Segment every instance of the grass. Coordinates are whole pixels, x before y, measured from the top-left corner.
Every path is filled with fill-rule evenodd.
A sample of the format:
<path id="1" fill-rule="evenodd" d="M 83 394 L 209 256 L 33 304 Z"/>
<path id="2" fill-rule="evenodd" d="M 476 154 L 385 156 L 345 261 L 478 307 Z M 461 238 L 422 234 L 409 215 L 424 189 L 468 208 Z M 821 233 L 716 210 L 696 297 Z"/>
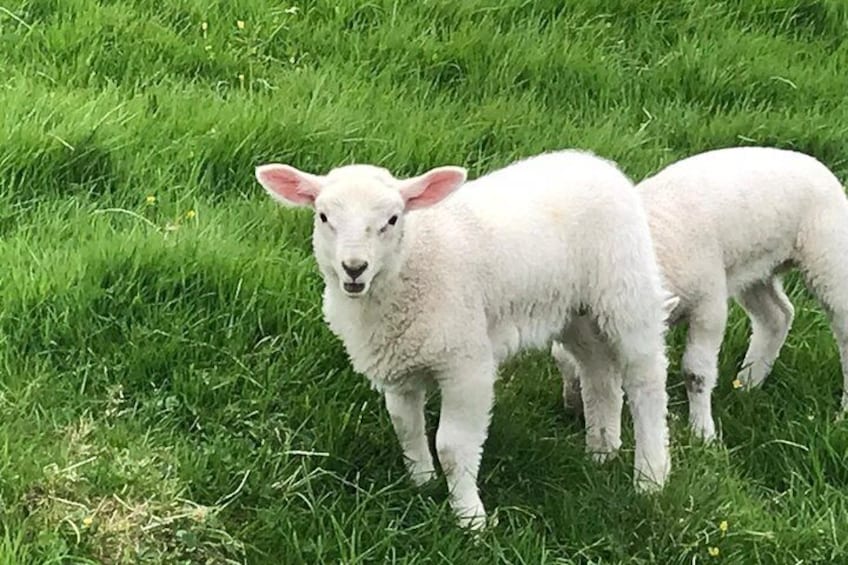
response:
<path id="1" fill-rule="evenodd" d="M 475 539 L 454 528 L 442 484 L 417 492 L 404 477 L 401 456 L 379 397 L 355 374 L 319 316 L 320 282 L 310 255 L 308 213 L 278 209 L 251 177 L 255 164 L 274 160 L 318 172 L 353 161 L 378 163 L 406 175 L 440 164 L 465 164 L 474 176 L 523 156 L 561 147 L 584 147 L 616 160 L 637 179 L 678 158 L 710 148 L 753 143 L 808 151 L 848 179 L 848 6 L 840 0 L 628 0 L 415 2 L 130 0 L 0 0 L 0 563 L 365 563 L 832 563 L 846 560 L 848 538 L 848 424 L 834 421 L 841 384 L 839 361 L 825 318 L 797 281 L 789 281 L 798 316 L 774 374 L 763 389 L 744 395 L 730 385 L 747 343 L 748 323 L 734 307 L 721 358 L 722 379 L 713 401 L 724 439 L 719 447 L 702 447 L 687 434 L 685 396 L 675 363 L 670 374 L 674 472 L 667 489 L 654 499 L 637 496 L 631 488 L 632 434 L 620 459 L 599 469 L 583 455 L 581 426 L 562 414 L 557 377 L 547 356 L 532 353 L 504 367 L 480 480 L 484 500 L 500 525 Z M 679 359 L 681 334 L 670 336 L 672 359 Z"/>

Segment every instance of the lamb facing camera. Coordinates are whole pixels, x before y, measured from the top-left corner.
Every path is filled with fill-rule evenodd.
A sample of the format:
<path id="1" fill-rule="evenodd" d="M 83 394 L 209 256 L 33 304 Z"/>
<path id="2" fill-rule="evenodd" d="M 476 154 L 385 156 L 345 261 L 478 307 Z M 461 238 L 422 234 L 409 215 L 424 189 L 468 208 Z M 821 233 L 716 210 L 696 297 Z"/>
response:
<path id="1" fill-rule="evenodd" d="M 275 200 L 314 208 L 313 249 L 324 283 L 323 312 L 330 329 L 342 340 L 354 368 L 381 390 L 413 480 L 420 484 L 434 477 L 434 465 L 425 434 L 425 386 L 432 381 L 441 389 L 441 416 L 436 438 L 437 455 L 446 475 L 452 506 L 462 524 L 476 529 L 485 525 L 485 511 L 477 490 L 477 476 L 493 403 L 495 378 L 499 364 L 522 349 L 547 347 L 555 337 L 578 356 L 583 352 L 582 328 L 571 323 L 580 311 L 590 313 L 581 319 L 601 333 L 604 356 L 595 356 L 583 390 L 591 405 L 587 410 L 587 448 L 599 461 L 613 456 L 619 447 L 622 378 L 633 416 L 636 442 L 634 481 L 639 490 L 655 490 L 663 485 L 670 470 L 666 418 L 666 361 L 664 341 L 664 294 L 645 215 L 633 184 L 610 162 L 583 152 L 563 151 L 531 157 L 467 183 L 465 169 L 441 166 L 415 178 L 398 179 L 384 169 L 368 165 L 343 166 L 318 177 L 279 163 L 257 167 L 256 177 Z"/>

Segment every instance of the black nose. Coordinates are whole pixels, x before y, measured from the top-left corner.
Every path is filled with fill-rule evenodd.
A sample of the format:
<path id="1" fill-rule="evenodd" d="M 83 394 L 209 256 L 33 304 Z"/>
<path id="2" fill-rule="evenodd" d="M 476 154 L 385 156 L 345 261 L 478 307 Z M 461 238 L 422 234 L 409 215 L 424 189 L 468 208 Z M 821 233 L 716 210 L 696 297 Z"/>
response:
<path id="1" fill-rule="evenodd" d="M 365 271 L 369 264 L 365 261 L 356 260 L 352 260 L 348 262 L 342 262 L 342 266 L 349 276 L 354 280 Z"/>

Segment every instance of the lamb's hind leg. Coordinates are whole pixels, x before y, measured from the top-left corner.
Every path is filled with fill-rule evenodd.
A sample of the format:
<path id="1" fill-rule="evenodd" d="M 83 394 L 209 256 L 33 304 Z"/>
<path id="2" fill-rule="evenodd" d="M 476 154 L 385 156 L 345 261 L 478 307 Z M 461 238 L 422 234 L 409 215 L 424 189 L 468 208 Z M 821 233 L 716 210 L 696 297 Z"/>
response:
<path id="1" fill-rule="evenodd" d="M 838 316 L 832 316 L 832 326 L 838 342 L 843 376 L 843 389 L 840 406 L 840 417 L 844 417 L 848 412 L 848 312 L 842 311 Z"/>
<path id="2" fill-rule="evenodd" d="M 554 341 L 551 348 L 551 354 L 560 372 L 562 380 L 562 390 L 563 402 L 566 413 L 570 413 L 579 416 L 583 414 L 583 405 L 578 362 L 574 355 L 560 342 Z M 665 319 L 667 323 L 680 302 L 680 298 L 667 292 L 664 302 Z M 605 354 L 611 355 L 612 351 L 608 349 Z"/>
<path id="3" fill-rule="evenodd" d="M 565 366 L 563 377 L 564 386 L 573 387 L 579 377 L 578 394 L 582 394 L 582 402 L 586 428 L 586 449 L 596 461 L 603 462 L 615 456 L 621 446 L 620 429 L 623 398 L 620 376 L 614 363 L 612 350 L 600 335 L 596 326 L 588 317 L 582 316 L 575 319 L 564 332 L 562 348 L 557 361 L 561 368 Z M 580 395 L 576 400 L 580 403 Z"/>
<path id="4" fill-rule="evenodd" d="M 568 413 L 580 417 L 583 413 L 583 403 L 580 385 L 580 380 L 576 358 L 571 354 L 561 342 L 556 341 L 552 344 L 551 351 L 552 355 L 561 375 L 562 381 L 562 393 L 564 409 Z"/>
<path id="5" fill-rule="evenodd" d="M 785 293 L 779 277 L 773 277 L 765 281 L 757 283 L 740 293 L 737 299 L 751 320 L 752 330 L 749 346 L 737 378 L 748 388 L 759 386 L 768 376 L 787 336 L 794 317 L 794 308 Z"/>
<path id="6" fill-rule="evenodd" d="M 848 303 L 844 303 L 838 307 L 825 303 L 825 307 L 828 312 L 832 328 L 837 344 L 840 356 L 841 366 L 843 377 L 843 389 L 840 406 L 840 417 L 845 417 L 848 413 L 848 307 Z"/>
<path id="7" fill-rule="evenodd" d="M 637 490 L 652 491 L 662 488 L 670 471 L 670 459 L 668 450 L 667 399 L 666 387 L 667 361 L 661 329 L 642 328 L 644 329 L 623 334 L 616 339 L 617 358 L 624 373 L 623 383 L 633 421 L 635 436 L 634 480 Z"/>
<path id="8" fill-rule="evenodd" d="M 664 325 L 661 302 L 651 299 L 656 290 L 645 285 L 637 295 L 641 300 L 624 301 L 620 299 L 628 293 L 615 294 L 617 305 L 608 304 L 600 311 L 604 312 L 602 334 L 609 345 L 616 372 L 620 372 L 633 421 L 635 435 L 634 486 L 641 491 L 654 491 L 662 488 L 670 471 L 670 459 L 668 447 L 667 405 L 668 399 L 666 391 L 667 359 L 665 352 Z M 584 409 L 588 410 L 587 391 L 583 380 Z"/>
<path id="9" fill-rule="evenodd" d="M 799 238 L 800 256 L 799 264 L 804 271 L 809 287 L 821 302 L 828 314 L 833 332 L 839 349 L 843 379 L 843 390 L 841 404 L 841 415 L 848 413 L 848 259 L 848 204 L 840 194 L 840 200 L 833 202 L 812 221 Z"/>

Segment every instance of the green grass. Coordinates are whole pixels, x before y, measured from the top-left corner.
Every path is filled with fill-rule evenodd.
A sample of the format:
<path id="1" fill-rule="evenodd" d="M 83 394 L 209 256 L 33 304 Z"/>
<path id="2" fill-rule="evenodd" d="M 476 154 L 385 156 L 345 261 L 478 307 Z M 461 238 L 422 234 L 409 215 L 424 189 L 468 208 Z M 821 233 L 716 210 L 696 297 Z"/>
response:
<path id="1" fill-rule="evenodd" d="M 848 424 L 833 421 L 841 385 L 838 356 L 823 314 L 795 280 L 789 283 L 798 318 L 772 377 L 761 390 L 742 395 L 730 383 L 746 346 L 748 323 L 734 307 L 721 359 L 722 380 L 713 399 L 723 445 L 706 449 L 687 435 L 685 397 L 675 361 L 670 374 L 674 472 L 666 490 L 655 498 L 638 497 L 631 488 L 632 433 L 619 460 L 598 469 L 584 456 L 581 426 L 562 414 L 558 380 L 546 355 L 527 355 L 504 368 L 480 479 L 483 499 L 500 525 L 474 539 L 454 528 L 442 483 L 418 492 L 405 480 L 401 456 L 380 398 L 349 368 L 343 350 L 320 319 L 320 283 L 310 252 L 309 213 L 278 209 L 252 179 L 255 164 L 275 160 L 318 172 L 352 161 L 381 163 L 401 175 L 443 164 L 465 164 L 474 176 L 522 156 L 562 147 L 584 147 L 616 160 L 637 179 L 682 156 L 711 148 L 754 143 L 808 151 L 848 179 L 848 4 L 840 0 L 631 0 L 407 2 L 224 0 L 0 0 L 0 563 L 310 563 L 395 561 L 409 563 L 834 563 L 848 558 Z M 672 358 L 679 359 L 681 332 L 670 337 Z"/>

